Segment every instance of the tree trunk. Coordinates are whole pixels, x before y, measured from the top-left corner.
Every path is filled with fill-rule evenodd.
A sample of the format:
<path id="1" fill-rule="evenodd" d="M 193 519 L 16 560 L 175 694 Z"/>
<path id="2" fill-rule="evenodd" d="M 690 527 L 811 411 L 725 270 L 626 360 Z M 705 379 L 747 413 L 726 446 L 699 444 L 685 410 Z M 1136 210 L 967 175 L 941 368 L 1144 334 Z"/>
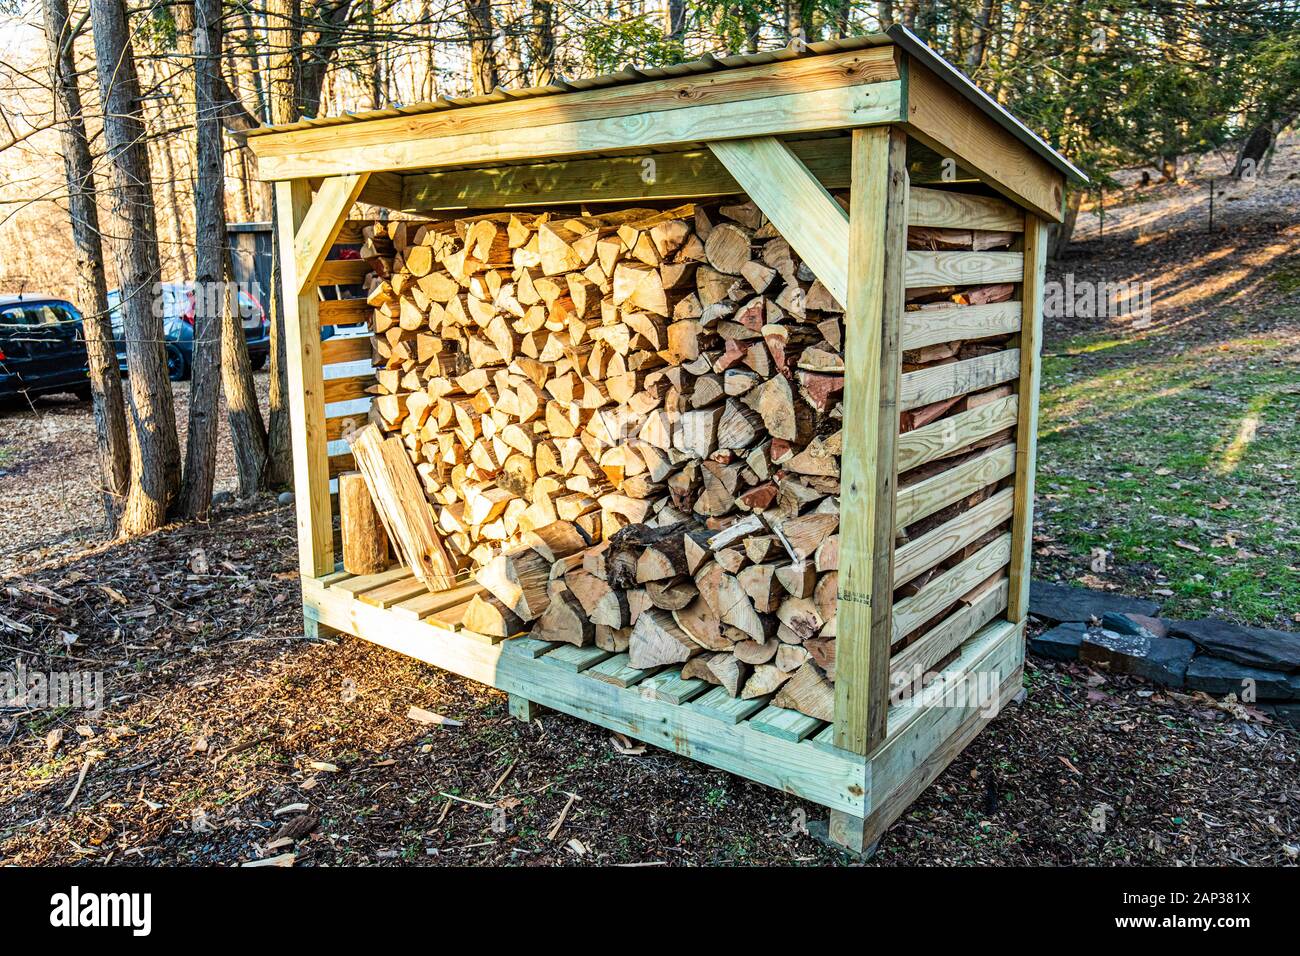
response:
<path id="1" fill-rule="evenodd" d="M 109 228 L 122 294 L 121 305 L 126 342 L 131 397 L 133 469 L 119 530 L 127 534 L 143 533 L 163 526 L 176 499 L 179 482 L 179 452 L 172 392 L 167 374 L 162 317 L 153 310 L 160 273 L 151 177 L 141 116 L 138 78 L 123 0 L 91 0 L 90 6 L 111 186 Z"/>
<path id="2" fill-rule="evenodd" d="M 670 40 L 681 42 L 685 35 L 685 17 L 686 11 L 685 0 L 668 0 L 666 10 L 665 35 Z"/>
<path id="3" fill-rule="evenodd" d="M 1260 172 L 1264 158 L 1274 146 L 1278 131 L 1287 127 L 1295 120 L 1295 116 L 1260 123 L 1254 127 L 1242 144 L 1234 165 L 1232 176 L 1239 180 L 1245 175 L 1253 176 Z"/>
<path id="4" fill-rule="evenodd" d="M 195 0 L 193 7 L 193 42 L 197 177 L 195 193 L 195 234 L 194 335 L 186 455 L 181 491 L 180 512 L 188 518 L 205 519 L 210 511 L 218 435 L 218 408 L 221 386 L 221 336 L 224 314 L 231 311 L 226 281 L 226 226 L 224 204 L 224 160 L 219 116 L 221 49 L 220 0 Z"/>
<path id="5" fill-rule="evenodd" d="M 878 0 L 877 5 L 877 15 L 880 25 L 880 30 L 886 30 L 894 23 L 893 4 L 892 0 Z"/>
<path id="6" fill-rule="evenodd" d="M 266 462 L 266 431 L 255 388 L 237 299 L 220 313 L 221 361 L 222 386 L 226 397 L 227 417 L 237 469 L 239 497 L 247 497 L 257 492 Z M 236 163 L 244 217 L 251 221 L 256 215 L 250 182 L 249 151 L 239 147 L 231 154 Z M 238 76 L 238 65 L 234 55 L 234 47 L 218 22 L 216 50 L 225 49 L 232 76 Z M 225 277 L 231 279 L 230 251 L 225 218 L 217 220 L 220 231 L 220 248 Z M 258 289 L 256 299 L 267 302 L 265 293 Z M 216 143 L 220 144 L 220 135 L 216 133 Z"/>
<path id="7" fill-rule="evenodd" d="M 97 451 L 106 531 L 111 537 L 117 533 L 119 516 L 128 490 L 130 455 L 120 370 L 113 348 L 92 164 L 72 54 L 73 36 L 69 30 L 67 0 L 42 0 L 57 118 L 61 118 L 61 139 L 69 197 L 69 211 L 76 253 L 77 299 L 83 310 L 83 334 L 85 339 L 97 441 Z"/>
<path id="8" fill-rule="evenodd" d="M 244 54 L 248 61 L 247 68 L 255 99 L 255 113 L 258 120 L 264 122 L 268 116 L 266 92 L 263 77 L 263 64 L 255 40 L 256 32 L 251 15 L 246 7 L 242 7 L 240 15 L 245 35 L 243 44 Z"/>
<path id="9" fill-rule="evenodd" d="M 532 0 L 531 12 L 532 16 L 532 56 L 533 84 L 538 85 L 548 85 L 554 81 L 555 55 L 554 6 L 552 0 Z"/>
<path id="10" fill-rule="evenodd" d="M 273 490 L 289 485 L 292 480 L 292 453 L 284 324 L 284 306 L 279 275 L 281 250 L 277 231 L 273 241 L 271 288 L 272 317 L 271 322 L 269 417 L 266 463 L 262 475 L 262 487 Z M 301 75 L 298 56 L 301 46 L 298 0 L 268 0 L 267 9 L 269 27 L 268 94 L 271 122 L 277 124 L 295 122 L 299 117 Z M 272 222 L 276 219 L 273 201 Z"/>
<path id="11" fill-rule="evenodd" d="M 804 0 L 788 0 L 786 23 L 786 36 L 788 40 L 798 40 L 805 43 L 808 38 L 805 19 Z"/>
<path id="12" fill-rule="evenodd" d="M 1009 38 L 1006 42 L 1006 46 L 1000 57 L 1001 61 L 1007 63 L 1014 63 L 1019 58 L 1025 31 L 1031 15 L 1031 9 L 1029 0 L 1020 0 L 1014 18 Z M 1003 106 L 1007 106 L 1009 89 L 1003 77 L 999 75 L 995 81 L 994 91 L 997 102 Z"/>
<path id="13" fill-rule="evenodd" d="M 848 36 L 848 27 L 851 10 L 851 0 L 837 0 L 833 10 L 834 15 L 831 28 L 832 38 L 843 38 Z"/>
<path id="14" fill-rule="evenodd" d="M 350 0 L 334 0 L 333 5 L 321 4 L 314 7 L 310 29 L 317 34 L 317 40 L 304 50 L 302 22 L 297 19 L 296 40 L 293 46 L 298 58 L 298 71 L 296 111 L 295 117 L 322 115 L 321 105 L 325 79 L 335 53 L 345 39 L 354 40 L 357 32 L 352 29 L 354 8 Z M 294 10 L 299 7 L 295 1 Z"/>
<path id="15" fill-rule="evenodd" d="M 972 75 L 982 66 L 986 51 L 994 0 L 982 0 L 980 7 L 973 26 L 973 33 L 972 42 L 966 58 L 966 72 L 968 76 Z"/>
<path id="16" fill-rule="evenodd" d="M 1064 219 L 1060 224 L 1056 224 L 1050 227 L 1049 253 L 1051 258 L 1056 259 L 1062 256 L 1068 247 L 1075 227 L 1082 197 L 1082 191 L 1078 189 L 1069 189 L 1067 195 Z"/>
<path id="17" fill-rule="evenodd" d="M 754 54 L 759 52 L 761 39 L 762 21 L 757 12 L 749 11 L 743 13 L 743 19 L 745 27 L 745 45 L 747 53 Z"/>
<path id="18" fill-rule="evenodd" d="M 500 84 L 498 67 L 494 45 L 494 30 L 492 20 L 491 0 L 466 0 L 466 27 L 470 44 L 470 69 L 474 95 L 490 93 Z"/>
<path id="19" fill-rule="evenodd" d="M 259 405 L 240 315 L 236 302 L 230 302 L 221 317 L 221 372 L 227 407 L 227 416 L 236 463 L 238 480 L 238 495 L 243 498 L 255 494 L 262 484 L 262 477 L 267 465 L 267 433 Z M 223 229 L 223 247 L 227 244 Z"/>
<path id="20" fill-rule="evenodd" d="M 371 109 L 381 109 L 386 99 L 387 80 L 385 75 L 381 44 L 375 37 L 376 20 L 374 0 L 367 0 L 360 8 L 361 27 L 370 35 L 362 45 L 366 62 L 365 70 L 370 88 Z"/>

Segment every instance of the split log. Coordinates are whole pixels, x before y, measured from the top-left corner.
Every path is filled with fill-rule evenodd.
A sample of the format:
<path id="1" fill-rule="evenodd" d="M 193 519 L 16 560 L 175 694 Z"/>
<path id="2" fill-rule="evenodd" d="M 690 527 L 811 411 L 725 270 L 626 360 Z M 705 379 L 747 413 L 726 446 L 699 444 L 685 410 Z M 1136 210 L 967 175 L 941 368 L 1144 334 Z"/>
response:
<path id="1" fill-rule="evenodd" d="M 338 478 L 338 494 L 344 570 L 354 575 L 374 574 L 385 570 L 390 564 L 389 542 L 381 519 L 362 474 L 354 471 L 340 474 Z"/>
<path id="2" fill-rule="evenodd" d="M 832 684 L 824 677 L 815 663 L 808 661 L 800 666 L 787 681 L 782 684 L 773 701 L 774 706 L 790 709 L 827 722 L 834 722 L 834 689 Z"/>
<path id="3" fill-rule="evenodd" d="M 630 667 L 645 669 L 684 662 L 702 651 L 701 647 L 693 641 L 679 628 L 670 614 L 658 609 L 650 609 L 640 614 L 630 636 L 628 648 Z"/>
<path id="4" fill-rule="evenodd" d="M 767 696 L 776 692 L 792 675 L 782 671 L 773 664 L 761 664 L 755 667 L 752 674 L 745 683 L 740 695 L 744 699 L 750 699 Z"/>
<path id="5" fill-rule="evenodd" d="M 414 575 L 432 590 L 441 590 L 454 586 L 455 568 L 443 545 L 419 482 L 419 478 L 400 438 L 395 436 L 384 439 L 378 428 L 370 423 L 353 435 L 351 442 L 353 455 L 364 477 L 390 540 L 395 542 L 404 560 L 411 568 Z"/>
<path id="6" fill-rule="evenodd" d="M 531 636 L 540 640 L 565 642 L 577 646 L 586 646 L 594 643 L 596 627 L 566 585 L 554 584 L 547 607 L 538 619 L 531 632 Z"/>

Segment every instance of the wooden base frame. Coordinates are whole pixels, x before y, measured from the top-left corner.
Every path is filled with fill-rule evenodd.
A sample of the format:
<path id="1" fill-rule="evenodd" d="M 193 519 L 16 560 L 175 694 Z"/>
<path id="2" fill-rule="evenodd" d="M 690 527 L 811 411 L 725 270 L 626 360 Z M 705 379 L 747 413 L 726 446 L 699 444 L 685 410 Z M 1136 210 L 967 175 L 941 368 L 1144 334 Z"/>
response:
<path id="1" fill-rule="evenodd" d="M 932 699 L 908 698 L 889 707 L 885 741 L 870 755 L 858 755 L 834 746 L 834 725 L 771 705 L 769 699 L 739 700 L 699 680 L 681 680 L 679 667 L 641 672 L 627 665 L 627 655 L 522 637 L 504 640 L 485 637 L 438 621 L 456 614 L 419 617 L 418 586 L 393 588 L 410 576 L 399 569 L 357 578 L 343 573 L 302 580 L 305 618 L 311 626 L 344 632 L 507 692 L 511 715 L 530 722 L 544 709 L 564 713 L 822 805 L 830 810 L 829 839 L 857 854 L 868 848 L 1020 688 L 1023 659 L 1023 627 L 1004 620 L 992 621 L 971 638 L 936 679 L 950 692 Z M 408 595 L 392 604 L 381 591 Z"/>

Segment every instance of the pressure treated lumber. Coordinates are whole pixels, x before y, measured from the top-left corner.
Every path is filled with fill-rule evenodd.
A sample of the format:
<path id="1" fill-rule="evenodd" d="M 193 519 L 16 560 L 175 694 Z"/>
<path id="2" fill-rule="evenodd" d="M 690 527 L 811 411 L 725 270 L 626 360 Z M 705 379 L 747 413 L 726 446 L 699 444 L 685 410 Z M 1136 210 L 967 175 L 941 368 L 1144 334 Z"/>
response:
<path id="1" fill-rule="evenodd" d="M 1021 623 L 1027 614 L 1031 558 L 1041 358 L 1043 310 L 1043 288 L 1046 258 L 1047 227 L 1034 215 L 1027 215 L 1025 225 L 1025 266 L 1023 280 L 1024 322 L 1019 340 L 1020 367 L 1017 388 L 1018 414 L 1016 439 L 1017 445 L 1015 492 L 1016 519 L 1014 523 L 1008 604 L 1008 619 L 1015 623 Z"/>
<path id="2" fill-rule="evenodd" d="M 520 713 L 537 701 L 835 807 L 835 834 L 849 843 L 870 841 L 978 730 L 988 714 L 881 697 L 858 710 L 857 694 L 911 668 L 994 679 L 1002 702 L 1017 688 L 1022 636 L 1012 598 L 1027 582 L 1033 455 L 1029 381 L 1038 357 L 1029 322 L 1040 275 L 1028 226 L 1014 205 L 986 195 L 988 184 L 1045 215 L 1059 215 L 1061 176 L 945 82 L 947 97 L 930 97 L 924 60 L 887 46 L 871 51 L 841 49 L 819 56 L 787 50 L 771 62 L 553 96 L 532 94 L 461 108 L 414 109 L 355 125 L 268 136 L 264 172 L 303 180 L 284 187 L 302 209 L 340 189 L 343 176 L 365 176 L 358 197 L 393 207 L 415 191 L 414 171 L 433 202 L 470 211 L 337 228 L 363 247 L 359 265 L 286 264 L 296 288 L 312 293 L 328 279 L 365 285 L 365 298 L 303 303 L 296 333 L 305 359 L 302 448 L 313 497 L 302 495 L 303 570 L 336 584 L 329 519 L 330 478 L 354 464 L 333 442 L 371 421 L 408 468 L 407 506 L 426 515 L 467 598 L 426 591 L 412 573 L 349 593 L 303 580 L 307 625 L 339 626 L 503 687 Z M 942 186 L 903 197 L 895 236 L 859 217 L 864 181 L 842 130 L 904 123 L 924 145 L 910 167 Z M 366 322 L 373 333 L 365 345 L 314 345 L 318 325 Z M 880 277 L 857 277 L 852 232 L 879 232 Z M 676 210 L 636 208 L 640 199 L 699 198 L 704 185 L 727 197 Z M 314 362 L 369 360 L 376 374 L 315 377 Z M 878 284 L 866 330 L 852 283 Z M 731 175 L 707 142 L 767 175 Z M 556 524 L 582 539 L 570 550 L 542 536 Z M 789 134 L 833 132 L 823 146 L 787 145 Z M 862 367 L 864 331 L 877 337 L 874 369 Z M 860 518 L 863 490 L 874 485 L 877 502 L 869 523 Z M 658 171 L 688 153 L 709 160 Z M 863 731 L 842 750 L 846 723 Z M 351 404 L 324 419 L 323 402 Z"/>
<path id="3" fill-rule="evenodd" d="M 324 409 L 316 289 L 299 292 L 296 257 L 285 257 L 281 270 L 286 346 L 288 392 L 293 458 L 296 521 L 300 573 L 306 576 L 320 576 L 334 572 L 333 534 L 329 496 L 329 466 L 324 424 Z M 302 180 L 276 184 L 276 228 L 283 247 L 291 250 L 313 203 L 308 182 Z M 306 630 L 315 634 L 315 622 L 307 621 Z M 338 219 L 346 212 L 337 211 Z"/>
<path id="4" fill-rule="evenodd" d="M 981 112 L 972 109 L 967 99 L 914 57 L 907 56 L 906 127 L 909 134 L 944 156 L 955 156 L 1001 193 L 1051 221 L 1062 222 L 1064 209 L 1064 177 L 1044 160 L 1031 152 L 1010 132 Z"/>
<path id="5" fill-rule="evenodd" d="M 376 394 L 370 418 L 402 444 L 457 570 L 471 570 L 480 589 L 460 608 L 443 607 L 432 617 L 495 641 L 526 631 L 535 639 L 630 658 L 646 669 L 675 665 L 737 700 L 779 699 L 804 720 L 834 719 L 840 608 L 852 615 L 852 571 L 843 585 L 840 498 L 846 427 L 863 427 L 846 385 L 867 364 L 844 353 L 871 341 L 758 203 L 721 201 L 662 209 L 609 209 L 581 216 L 561 212 L 477 214 L 442 224 L 376 223 L 362 228 L 375 276 L 368 282 L 376 376 L 330 380 L 327 397 Z M 907 245 L 962 249 L 1004 248 L 1015 232 L 912 225 L 902 184 L 903 207 L 891 220 L 890 297 L 879 291 L 876 393 L 875 460 L 909 469 L 897 506 L 910 527 L 891 574 L 895 468 L 866 467 L 863 484 L 879 485 L 869 547 L 887 559 L 872 561 L 870 627 L 887 642 L 894 585 L 915 610 L 966 580 L 947 573 L 1004 521 L 1012 492 L 989 489 L 1014 462 L 1009 440 L 1018 401 L 997 375 L 966 374 L 965 369 L 1008 364 L 1007 316 L 1020 312 L 1011 285 L 956 285 L 903 292 Z M 925 345 L 903 350 L 901 330 L 916 314 L 927 318 Z M 759 166 L 771 147 L 740 144 L 732 152 Z M 893 415 L 914 399 L 938 399 L 904 411 L 898 436 Z M 834 217 L 843 220 L 841 204 L 823 195 Z M 888 649 L 880 648 L 874 667 L 888 667 Z M 772 732 L 795 732 L 783 719 Z"/>
<path id="6" fill-rule="evenodd" d="M 297 293 L 302 294 L 314 289 L 318 273 L 337 237 L 349 210 L 367 182 L 369 171 L 325 179 L 317 191 L 312 203 L 294 237 L 293 250 L 296 266 Z"/>
<path id="7" fill-rule="evenodd" d="M 845 438 L 841 480 L 856 506 L 846 513 L 841 532 L 839 568 L 840 617 L 837 628 L 837 673 L 834 710 L 836 747 L 862 754 L 870 753 L 885 739 L 890 600 L 893 531 L 895 415 L 899 363 L 898 327 L 903 309 L 908 184 L 903 136 L 884 128 L 853 133 L 853 187 L 850 206 L 849 275 L 852 281 L 846 297 L 846 335 Z"/>

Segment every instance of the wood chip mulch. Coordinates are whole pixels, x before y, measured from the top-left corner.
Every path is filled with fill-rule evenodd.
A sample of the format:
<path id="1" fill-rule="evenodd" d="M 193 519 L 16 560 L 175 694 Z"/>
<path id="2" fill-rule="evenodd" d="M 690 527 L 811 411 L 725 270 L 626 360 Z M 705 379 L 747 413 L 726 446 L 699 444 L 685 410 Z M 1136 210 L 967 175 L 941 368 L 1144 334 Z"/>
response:
<path id="1" fill-rule="evenodd" d="M 5 669 L 102 671 L 107 704 L 101 713 L 15 708 L 0 710 L 0 864 L 278 865 L 833 864 L 850 862 L 802 832 L 823 810 L 780 793 L 552 713 L 525 727 L 507 716 L 505 695 L 347 636 L 310 643 L 302 637 L 291 509 L 262 502 L 220 511 L 210 526 L 178 526 L 136 541 L 100 546 L 6 578 L 0 586 L 0 659 Z M 1079 668 L 1030 659 L 1027 701 L 1002 713 L 887 833 L 872 864 L 1293 864 L 1300 830 L 1300 774 L 1296 773 L 1296 735 L 1254 715 Z M 429 713 L 462 722 L 431 724 Z"/>

